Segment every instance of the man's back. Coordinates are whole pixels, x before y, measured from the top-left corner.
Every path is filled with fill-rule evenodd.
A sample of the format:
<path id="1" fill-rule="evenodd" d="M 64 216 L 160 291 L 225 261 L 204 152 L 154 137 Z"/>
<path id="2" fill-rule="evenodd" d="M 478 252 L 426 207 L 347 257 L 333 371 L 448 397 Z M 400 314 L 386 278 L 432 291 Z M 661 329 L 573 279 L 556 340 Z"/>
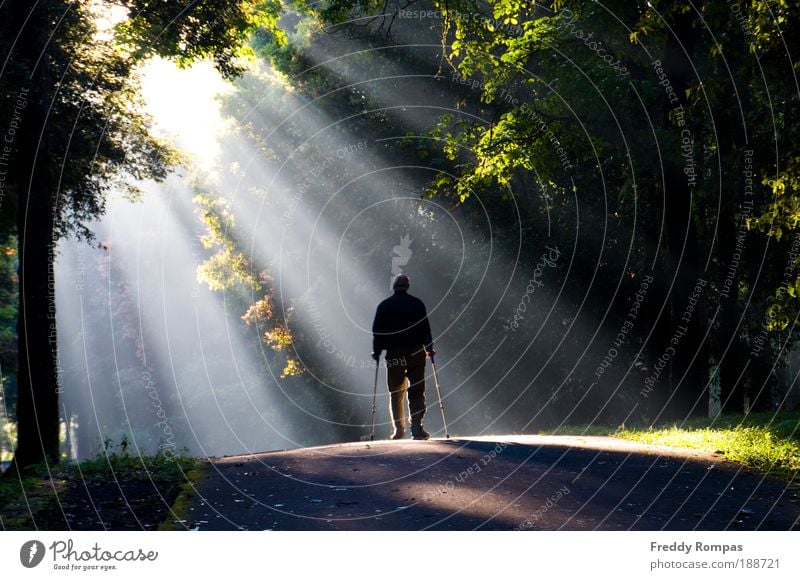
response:
<path id="1" fill-rule="evenodd" d="M 412 348 L 420 348 L 428 345 L 432 342 L 430 328 L 424 303 L 419 299 L 405 292 L 397 292 L 380 303 L 377 309 L 373 326 L 375 352 Z"/>

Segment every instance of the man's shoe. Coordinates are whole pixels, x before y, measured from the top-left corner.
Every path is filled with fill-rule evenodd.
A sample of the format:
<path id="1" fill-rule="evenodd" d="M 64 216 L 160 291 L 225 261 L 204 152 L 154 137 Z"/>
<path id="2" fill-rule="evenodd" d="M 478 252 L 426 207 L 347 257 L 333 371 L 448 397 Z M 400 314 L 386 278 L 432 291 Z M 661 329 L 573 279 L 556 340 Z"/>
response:
<path id="1" fill-rule="evenodd" d="M 419 425 L 412 425 L 411 430 L 413 440 L 427 440 L 430 438 L 430 434 L 426 431 L 424 429 L 421 424 Z"/>
<path id="2" fill-rule="evenodd" d="M 403 439 L 405 435 L 405 431 L 396 429 L 395 430 L 394 432 L 390 438 L 392 440 L 396 440 Z"/>

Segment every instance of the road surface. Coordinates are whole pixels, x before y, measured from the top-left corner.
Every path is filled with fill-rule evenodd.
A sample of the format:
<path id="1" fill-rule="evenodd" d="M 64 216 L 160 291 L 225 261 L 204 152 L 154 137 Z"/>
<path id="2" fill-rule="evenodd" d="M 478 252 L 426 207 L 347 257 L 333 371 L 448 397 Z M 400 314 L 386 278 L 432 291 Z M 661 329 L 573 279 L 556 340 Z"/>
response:
<path id="1" fill-rule="evenodd" d="M 193 530 L 751 530 L 800 530 L 800 485 L 752 472 L 712 454 L 641 444 L 605 437 L 504 436 L 444 439 L 364 442 L 213 459 L 197 484 L 177 526 Z"/>

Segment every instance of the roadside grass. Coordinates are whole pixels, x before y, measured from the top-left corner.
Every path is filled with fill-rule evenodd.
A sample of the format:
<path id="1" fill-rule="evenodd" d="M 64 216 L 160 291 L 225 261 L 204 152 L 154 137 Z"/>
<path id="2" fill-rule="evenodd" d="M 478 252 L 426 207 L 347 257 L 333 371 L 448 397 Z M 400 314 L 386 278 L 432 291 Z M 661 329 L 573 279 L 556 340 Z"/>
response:
<path id="1" fill-rule="evenodd" d="M 643 443 L 693 449 L 718 454 L 752 469 L 789 479 L 798 477 L 800 470 L 800 411 L 775 413 L 767 412 L 721 415 L 715 419 L 699 417 L 691 418 L 684 421 L 661 424 L 650 427 L 636 426 L 580 425 L 559 427 L 545 432 L 552 435 L 606 435 Z"/>
<path id="2" fill-rule="evenodd" d="M 106 455 L 99 455 L 93 458 L 76 461 L 62 462 L 59 466 L 64 475 L 91 480 L 102 480 L 112 473 L 142 480 L 168 480 L 173 479 L 194 468 L 198 460 L 192 457 L 181 455 L 174 455 L 168 456 L 163 454 L 143 456 L 117 453 L 110 453 Z"/>
<path id="3" fill-rule="evenodd" d="M 42 496 L 44 478 L 46 474 L 45 466 L 32 466 L 21 474 L 6 472 L 0 475 L 0 530 L 19 529 L 26 529 L 30 521 L 28 515 L 41 500 L 37 498 Z M 26 510 L 18 509 L 21 505 L 26 505 Z M 16 506 L 16 509 L 5 509 L 9 506 Z"/>
<path id="4" fill-rule="evenodd" d="M 157 529 L 160 531 L 178 531 L 187 529 L 186 522 L 189 516 L 190 504 L 196 493 L 196 488 L 207 474 L 208 470 L 210 464 L 206 461 L 197 461 L 192 468 L 186 471 L 184 480 L 180 483 L 178 494 L 170 509 L 170 513 Z"/>
<path id="5" fill-rule="evenodd" d="M 21 476 L 16 472 L 6 472 L 0 479 L 0 530 L 93 529 L 157 529 L 170 514 L 170 508 L 190 473 L 194 472 L 201 461 L 184 455 L 139 456 L 115 452 L 108 452 L 89 459 L 78 461 L 63 461 L 56 465 L 51 465 L 49 474 L 46 466 L 34 466 L 26 469 Z"/>

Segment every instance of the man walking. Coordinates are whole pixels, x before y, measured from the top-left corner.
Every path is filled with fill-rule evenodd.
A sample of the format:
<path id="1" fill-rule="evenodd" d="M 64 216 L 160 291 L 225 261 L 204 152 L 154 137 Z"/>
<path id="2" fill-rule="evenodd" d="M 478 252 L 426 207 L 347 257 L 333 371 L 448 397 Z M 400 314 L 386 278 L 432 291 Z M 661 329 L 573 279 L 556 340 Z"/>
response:
<path id="1" fill-rule="evenodd" d="M 430 435 L 422 426 L 422 420 L 425 413 L 425 368 L 426 356 L 434 357 L 431 332 L 424 302 L 407 293 L 411 283 L 406 275 L 401 274 L 394 279 L 393 286 L 394 294 L 378 305 L 373 325 L 373 357 L 376 362 L 380 359 L 381 352 L 386 349 L 387 382 L 390 393 L 390 406 L 394 427 L 393 439 L 401 439 L 405 436 L 404 395 L 407 378 L 408 382 L 408 398 L 412 438 L 419 440 L 429 439 Z"/>

